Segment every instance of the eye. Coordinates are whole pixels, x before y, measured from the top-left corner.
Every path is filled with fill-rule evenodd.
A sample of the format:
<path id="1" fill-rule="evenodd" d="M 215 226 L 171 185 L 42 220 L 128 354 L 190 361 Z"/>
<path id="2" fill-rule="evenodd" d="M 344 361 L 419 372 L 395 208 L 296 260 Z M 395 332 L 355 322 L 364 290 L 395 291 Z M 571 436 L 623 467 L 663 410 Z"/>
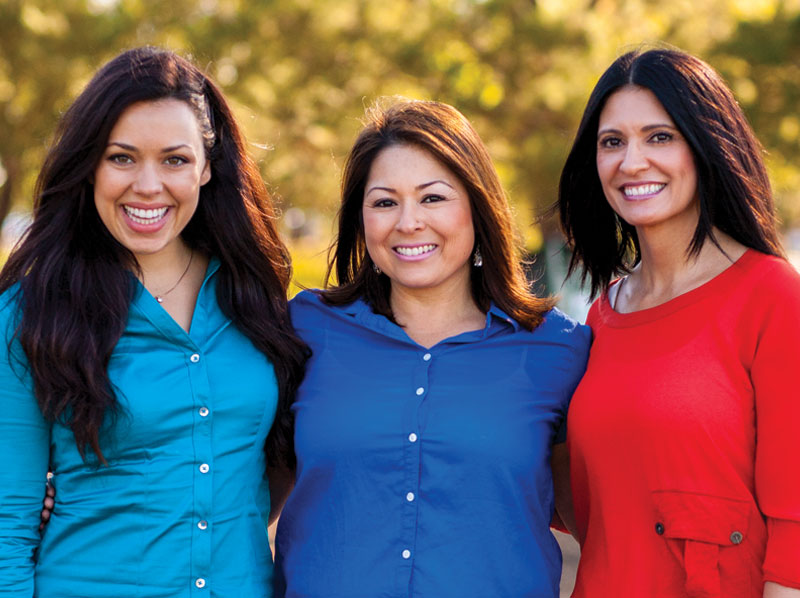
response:
<path id="1" fill-rule="evenodd" d="M 120 153 L 116 154 L 109 155 L 107 160 L 113 163 L 122 165 L 131 164 L 133 161 L 132 157 L 126 154 Z"/>
<path id="2" fill-rule="evenodd" d="M 188 163 L 187 159 L 181 156 L 171 156 L 165 159 L 165 163 L 171 166 L 177 166 Z"/>
<path id="3" fill-rule="evenodd" d="M 601 138 L 598 142 L 599 148 L 613 149 L 621 146 L 623 142 L 619 137 L 609 136 Z"/>
<path id="4" fill-rule="evenodd" d="M 445 201 L 446 198 L 440 195 L 432 194 L 431 195 L 427 195 L 422 199 L 422 203 L 432 203 L 436 202 Z"/>
<path id="5" fill-rule="evenodd" d="M 651 140 L 657 143 L 665 143 L 671 141 L 674 137 L 673 133 L 665 132 L 656 132 L 651 138 Z"/>
<path id="6" fill-rule="evenodd" d="M 387 208 L 396 205 L 396 203 L 394 200 L 387 198 L 382 198 L 372 202 L 372 207 L 377 208 Z"/>

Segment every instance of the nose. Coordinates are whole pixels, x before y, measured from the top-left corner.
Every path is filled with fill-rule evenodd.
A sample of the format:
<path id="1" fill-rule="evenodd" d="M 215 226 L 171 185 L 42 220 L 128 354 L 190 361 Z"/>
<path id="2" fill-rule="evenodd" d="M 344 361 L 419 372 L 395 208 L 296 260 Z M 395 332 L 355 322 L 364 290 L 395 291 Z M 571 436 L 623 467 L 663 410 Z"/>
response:
<path id="1" fill-rule="evenodd" d="M 414 232 L 423 229 L 425 225 L 421 217 L 421 208 L 416 201 L 406 201 L 401 203 L 401 208 L 398 221 L 395 226 L 396 230 L 406 233 Z"/>
<path id="2" fill-rule="evenodd" d="M 132 189 L 135 193 L 146 196 L 150 196 L 155 195 L 161 192 L 163 188 L 163 184 L 159 172 L 158 166 L 149 162 L 143 162 L 137 170 L 135 178 L 132 185 Z"/>
<path id="3" fill-rule="evenodd" d="M 638 142 L 632 142 L 627 145 L 620 168 L 621 171 L 627 174 L 632 174 L 648 168 L 649 164 L 647 157 L 645 153 Z"/>

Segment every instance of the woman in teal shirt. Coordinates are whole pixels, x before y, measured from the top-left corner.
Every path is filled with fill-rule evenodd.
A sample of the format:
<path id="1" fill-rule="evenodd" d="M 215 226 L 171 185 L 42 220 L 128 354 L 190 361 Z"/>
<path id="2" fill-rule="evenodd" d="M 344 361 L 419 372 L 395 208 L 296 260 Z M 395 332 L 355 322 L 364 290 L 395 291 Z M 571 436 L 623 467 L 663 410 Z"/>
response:
<path id="1" fill-rule="evenodd" d="M 278 238 L 267 194 L 221 91 L 191 64 L 168 51 L 146 48 L 125 52 L 101 69 L 63 117 L 39 179 L 32 226 L 0 274 L 0 461 L 0 597 L 263 597 L 269 595 L 271 560 L 266 529 L 269 507 L 266 464 L 293 466 L 288 405 L 301 376 L 307 349 L 291 330 L 285 296 L 290 273 L 288 254 Z M 45 475 L 52 470 L 58 491 L 52 519 L 42 539 L 37 532 Z"/>

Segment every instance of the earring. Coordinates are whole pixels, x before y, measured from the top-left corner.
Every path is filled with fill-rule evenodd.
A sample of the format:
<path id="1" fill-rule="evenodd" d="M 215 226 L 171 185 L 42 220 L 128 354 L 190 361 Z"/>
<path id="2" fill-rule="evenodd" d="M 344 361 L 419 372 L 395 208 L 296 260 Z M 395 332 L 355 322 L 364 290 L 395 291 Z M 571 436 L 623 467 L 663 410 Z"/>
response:
<path id="1" fill-rule="evenodd" d="M 473 266 L 478 267 L 482 267 L 483 263 L 483 259 L 480 250 L 479 246 L 476 246 L 475 253 L 474 251 L 473 258 Z"/>
<path id="2" fill-rule="evenodd" d="M 373 261 L 372 267 L 375 273 L 379 275 L 383 272 L 381 270 Z"/>

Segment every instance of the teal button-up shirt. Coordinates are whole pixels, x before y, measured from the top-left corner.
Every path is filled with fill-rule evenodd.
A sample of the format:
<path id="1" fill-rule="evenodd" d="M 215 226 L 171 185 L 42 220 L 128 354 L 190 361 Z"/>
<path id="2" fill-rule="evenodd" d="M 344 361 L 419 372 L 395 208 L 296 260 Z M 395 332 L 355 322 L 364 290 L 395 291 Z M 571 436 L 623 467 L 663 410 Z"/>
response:
<path id="1" fill-rule="evenodd" d="M 108 372 L 123 411 L 116 419 L 107 421 L 101 433 L 101 446 L 109 464 L 101 467 L 93 457 L 86 464 L 77 452 L 72 431 L 60 424 L 49 425 L 43 418 L 33 396 L 31 378 L 17 360 L 25 357 L 16 341 L 8 347 L 16 316 L 16 304 L 7 296 L 0 299 L 0 396 L 0 596 L 52 598 L 135 597 L 159 598 L 206 597 L 269 597 L 272 565 L 267 533 L 269 498 L 265 472 L 264 442 L 274 417 L 277 400 L 277 385 L 272 365 L 222 313 L 216 301 L 215 274 L 220 264 L 212 259 L 197 301 L 189 333 L 183 330 L 144 288 L 139 287 L 130 308 L 128 325 L 111 358 Z M 55 511 L 42 539 L 37 530 L 47 468 L 52 469 L 57 490 Z"/>

